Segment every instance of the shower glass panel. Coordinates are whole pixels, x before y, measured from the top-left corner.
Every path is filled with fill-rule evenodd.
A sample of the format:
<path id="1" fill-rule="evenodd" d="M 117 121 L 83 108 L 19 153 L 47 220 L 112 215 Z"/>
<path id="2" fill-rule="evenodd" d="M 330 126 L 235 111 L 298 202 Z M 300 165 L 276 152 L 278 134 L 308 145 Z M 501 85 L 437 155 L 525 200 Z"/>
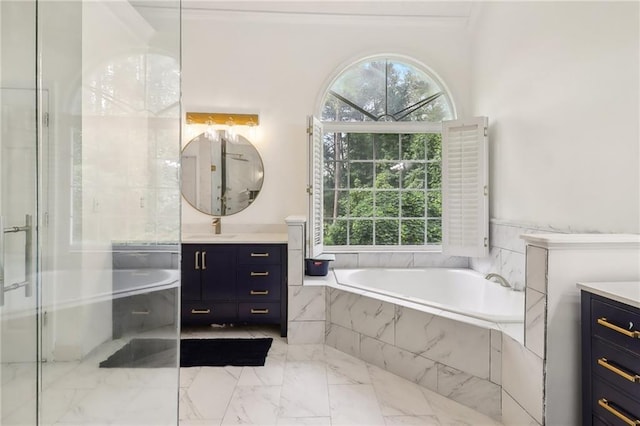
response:
<path id="1" fill-rule="evenodd" d="M 180 141 L 180 1 L 80 0 L 76 1 L 38 1 L 38 106 L 43 124 L 38 135 L 41 146 L 39 209 L 40 218 L 40 355 L 41 365 L 39 409 L 40 424 L 59 424 L 177 425 L 179 328 L 179 197 L 178 172 Z"/>
<path id="2" fill-rule="evenodd" d="M 38 339 L 38 320 L 36 275 L 37 261 L 35 248 L 37 244 L 36 224 L 38 219 L 37 210 L 36 174 L 37 169 L 36 48 L 36 1 L 0 1 L 0 236 L 0 425 L 32 425 L 37 423 L 38 361 L 37 355 Z"/>

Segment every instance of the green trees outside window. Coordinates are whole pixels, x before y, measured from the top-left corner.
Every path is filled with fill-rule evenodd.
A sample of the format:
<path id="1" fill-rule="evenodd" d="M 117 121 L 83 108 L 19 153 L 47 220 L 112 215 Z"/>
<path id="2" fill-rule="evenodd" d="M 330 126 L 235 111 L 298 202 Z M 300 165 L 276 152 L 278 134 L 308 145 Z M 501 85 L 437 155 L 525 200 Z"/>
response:
<path id="1" fill-rule="evenodd" d="M 440 245 L 442 240 L 441 147 L 441 135 L 435 123 L 454 118 L 455 114 L 448 94 L 434 76 L 418 65 L 386 57 L 363 60 L 345 69 L 331 84 L 325 96 L 322 108 L 322 122 L 332 122 L 332 131 L 323 135 L 324 154 L 323 187 L 323 237 L 325 246 L 405 246 Z M 340 123 L 377 123 L 376 132 L 370 132 L 366 127 L 357 131 Z M 423 133 L 416 133 L 415 122 L 428 123 Z M 405 124 L 414 124 L 413 130 L 404 132 Z M 383 130 L 388 123 L 389 130 Z"/>
<path id="2" fill-rule="evenodd" d="M 439 244 L 441 240 L 441 134 L 382 134 L 360 133 L 329 133 L 324 135 L 324 239 L 326 245 L 410 245 Z"/>

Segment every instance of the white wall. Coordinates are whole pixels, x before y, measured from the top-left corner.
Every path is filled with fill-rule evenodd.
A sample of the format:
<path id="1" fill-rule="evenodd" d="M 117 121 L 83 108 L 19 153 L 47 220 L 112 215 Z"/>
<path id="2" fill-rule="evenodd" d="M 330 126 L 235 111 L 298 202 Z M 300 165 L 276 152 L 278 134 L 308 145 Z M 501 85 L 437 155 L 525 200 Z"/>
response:
<path id="1" fill-rule="evenodd" d="M 254 141 L 264 161 L 265 177 L 263 188 L 255 202 L 246 210 L 223 219 L 223 224 L 283 224 L 285 216 L 303 213 L 307 210 L 306 179 L 307 168 L 305 124 L 307 116 L 315 111 L 318 98 L 336 72 L 356 60 L 372 54 L 391 53 L 409 56 L 427 65 L 441 77 L 451 90 L 459 115 L 464 115 L 469 108 L 469 62 L 468 39 L 463 27 L 432 26 L 425 21 L 379 18 L 338 19 L 331 17 L 300 15 L 290 16 L 243 13 L 197 12 L 185 11 L 183 30 L 183 111 L 227 112 L 255 112 L 260 114 L 259 136 Z M 183 224 L 210 223 L 210 216 L 201 214 L 183 201 Z"/>
<path id="2" fill-rule="evenodd" d="M 575 232 L 640 232 L 639 61 L 639 4 L 635 2 L 618 3 L 614 2 L 485 2 L 482 6 L 473 35 L 472 83 L 473 113 L 490 116 L 492 213 L 493 218 Z"/>

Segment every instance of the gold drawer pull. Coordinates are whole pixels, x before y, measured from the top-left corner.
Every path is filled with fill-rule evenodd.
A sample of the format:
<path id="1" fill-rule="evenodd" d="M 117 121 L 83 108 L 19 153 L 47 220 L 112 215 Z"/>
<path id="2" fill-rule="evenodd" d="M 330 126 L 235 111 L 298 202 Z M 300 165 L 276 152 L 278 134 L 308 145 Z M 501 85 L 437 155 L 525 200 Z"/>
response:
<path id="1" fill-rule="evenodd" d="M 253 257 L 269 257 L 269 253 L 254 253 L 252 252 L 250 256 Z"/>
<path id="2" fill-rule="evenodd" d="M 250 274 L 250 276 L 254 277 L 257 276 L 268 276 L 269 274 L 269 272 L 253 272 L 253 270 Z"/>
<path id="3" fill-rule="evenodd" d="M 201 310 L 197 309 L 192 309 L 191 312 L 193 314 L 208 314 L 212 311 L 209 309 L 205 309 Z"/>
<path id="4" fill-rule="evenodd" d="M 269 313 L 269 309 L 251 309 L 251 314 L 267 314 Z"/>
<path id="5" fill-rule="evenodd" d="M 135 310 L 130 313 L 133 315 L 148 315 L 150 314 L 150 310 L 141 311 L 137 311 Z"/>
<path id="6" fill-rule="evenodd" d="M 269 293 L 269 291 L 267 290 L 262 291 L 258 290 L 251 290 L 250 293 L 252 295 L 268 295 Z"/>
<path id="7" fill-rule="evenodd" d="M 606 358 L 602 357 L 603 358 L 598 359 L 597 364 L 611 371 L 629 381 L 636 383 L 640 383 L 640 375 L 634 374 L 636 375 L 630 374 L 615 366 L 609 363 Z"/>
<path id="8" fill-rule="evenodd" d="M 598 399 L 598 404 L 602 407 L 621 420 L 628 425 L 632 426 L 636 426 L 640 425 L 640 420 L 633 420 L 621 413 L 610 405 L 608 401 L 604 398 Z"/>
<path id="9" fill-rule="evenodd" d="M 597 319 L 597 323 L 607 328 L 611 329 L 628 337 L 635 338 L 640 338 L 640 331 L 635 331 L 627 330 L 623 328 L 609 322 L 608 323 L 607 319 L 604 317 Z"/>

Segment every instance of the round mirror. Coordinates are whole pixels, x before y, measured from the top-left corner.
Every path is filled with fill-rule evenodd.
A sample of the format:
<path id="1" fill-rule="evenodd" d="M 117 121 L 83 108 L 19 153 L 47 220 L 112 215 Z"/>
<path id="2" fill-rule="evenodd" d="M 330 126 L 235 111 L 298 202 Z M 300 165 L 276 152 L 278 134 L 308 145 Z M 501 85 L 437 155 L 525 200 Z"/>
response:
<path id="1" fill-rule="evenodd" d="M 262 186 L 264 173 L 262 160 L 257 150 L 247 139 L 240 135 L 231 135 L 224 130 L 203 133 L 195 137 L 184 147 L 181 157 L 181 188 L 183 196 L 194 208 L 204 213 L 216 216 L 223 216 L 237 213 L 249 206 L 256 198 Z"/>

